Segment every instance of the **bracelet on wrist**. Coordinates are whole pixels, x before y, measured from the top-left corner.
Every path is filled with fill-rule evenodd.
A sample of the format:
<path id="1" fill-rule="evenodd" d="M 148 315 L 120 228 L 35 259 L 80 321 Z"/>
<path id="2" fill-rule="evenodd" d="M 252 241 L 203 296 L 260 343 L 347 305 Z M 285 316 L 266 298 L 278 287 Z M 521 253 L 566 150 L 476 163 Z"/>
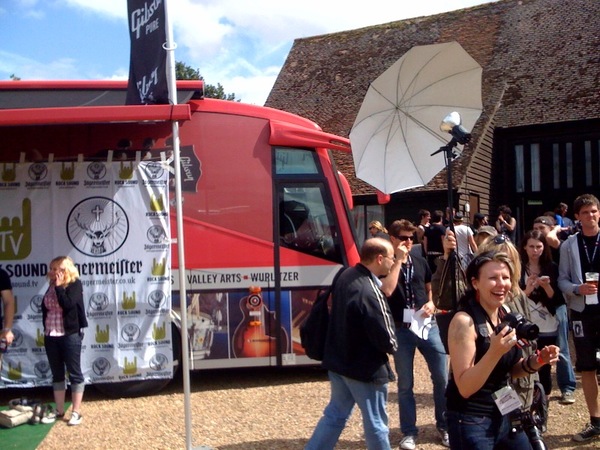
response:
<path id="1" fill-rule="evenodd" d="M 531 364 L 531 362 L 532 356 L 534 357 L 538 357 L 535 355 L 530 355 L 527 359 L 526 361 L 526 365 L 529 370 L 527 372 L 532 374 L 538 371 L 540 369 L 535 369 Z"/>
<path id="2" fill-rule="evenodd" d="M 533 374 L 537 371 L 532 371 L 526 367 L 526 361 L 528 358 L 527 359 L 523 359 L 521 362 L 521 367 L 523 371 L 529 374 Z"/>

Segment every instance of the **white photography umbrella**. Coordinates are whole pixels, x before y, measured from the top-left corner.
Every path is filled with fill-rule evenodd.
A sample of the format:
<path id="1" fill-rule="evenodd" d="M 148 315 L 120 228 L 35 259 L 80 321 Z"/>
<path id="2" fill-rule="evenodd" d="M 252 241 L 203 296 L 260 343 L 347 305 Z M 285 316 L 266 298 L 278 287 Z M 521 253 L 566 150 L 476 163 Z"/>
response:
<path id="1" fill-rule="evenodd" d="M 471 129 L 481 114 L 481 66 L 456 42 L 413 47 L 374 81 L 370 85 L 350 133 L 350 138 L 356 174 L 361 179 L 387 194 L 427 184 L 445 166 L 444 153 L 430 154 L 447 143 L 449 136 L 447 132 L 440 130 L 440 122 L 451 112 L 458 112 L 466 129 Z"/>

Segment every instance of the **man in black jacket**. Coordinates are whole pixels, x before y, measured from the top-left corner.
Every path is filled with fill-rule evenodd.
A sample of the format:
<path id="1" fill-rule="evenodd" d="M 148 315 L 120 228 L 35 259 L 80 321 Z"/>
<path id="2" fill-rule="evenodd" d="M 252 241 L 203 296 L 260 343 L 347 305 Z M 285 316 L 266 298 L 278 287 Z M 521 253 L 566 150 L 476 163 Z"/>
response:
<path id="1" fill-rule="evenodd" d="M 339 277 L 333 289 L 331 313 L 324 357 L 322 364 L 328 371 L 331 384 L 331 399 L 305 448 L 309 450 L 326 450 L 334 448 L 355 405 L 359 405 L 363 418 L 366 444 L 369 450 L 390 450 L 387 408 L 386 410 L 388 383 L 395 378 L 387 357 L 397 349 L 393 319 L 385 297 L 381 291 L 379 278 L 388 274 L 394 261 L 394 251 L 390 242 L 380 238 L 370 238 L 361 247 L 361 261 L 354 267 L 346 269 Z"/>

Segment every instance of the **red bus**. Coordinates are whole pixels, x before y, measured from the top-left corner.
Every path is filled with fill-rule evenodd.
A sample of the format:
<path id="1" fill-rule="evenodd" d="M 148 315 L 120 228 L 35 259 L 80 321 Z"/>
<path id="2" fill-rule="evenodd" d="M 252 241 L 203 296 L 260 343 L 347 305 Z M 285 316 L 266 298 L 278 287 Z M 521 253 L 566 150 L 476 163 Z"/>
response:
<path id="1" fill-rule="evenodd" d="M 298 328 L 308 311 L 318 289 L 328 284 L 341 266 L 356 264 L 358 256 L 350 215 L 352 199 L 348 182 L 336 168 L 331 155 L 332 151 L 350 152 L 349 140 L 322 131 L 314 122 L 282 111 L 236 102 L 203 98 L 201 81 L 178 82 L 178 105 L 124 106 L 126 82 L 90 81 L 0 81 L 0 152 L 3 163 L 26 160 L 120 159 L 124 160 L 168 158 L 172 147 L 172 120 L 179 121 L 186 273 L 188 337 L 191 369 L 311 364 L 300 345 Z M 171 207 L 173 304 L 172 319 L 173 342 L 181 339 L 175 215 Z M 141 393 L 151 389 L 151 382 L 143 383 L 128 387 Z M 180 345 L 174 345 L 175 359 L 180 352 Z M 114 385 L 111 390 L 128 389 Z"/>

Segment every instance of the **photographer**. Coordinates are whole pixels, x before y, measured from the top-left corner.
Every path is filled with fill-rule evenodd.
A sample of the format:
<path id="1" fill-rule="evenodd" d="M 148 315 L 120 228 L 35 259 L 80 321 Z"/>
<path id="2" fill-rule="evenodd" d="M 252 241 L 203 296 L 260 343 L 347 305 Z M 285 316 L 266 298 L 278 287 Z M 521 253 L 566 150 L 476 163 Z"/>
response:
<path id="1" fill-rule="evenodd" d="M 450 325 L 448 341 L 451 365 L 451 373 L 447 391 L 447 414 L 451 449 L 531 449 L 529 440 L 523 432 L 511 433 L 510 413 L 521 409 L 521 402 L 517 394 L 510 385 L 510 379 L 526 376 L 540 369 L 543 365 L 556 362 L 560 350 L 555 346 L 547 346 L 537 354 L 524 358 L 517 344 L 517 331 L 505 324 L 501 327 L 501 307 L 511 296 L 511 292 L 518 284 L 513 262 L 506 253 L 492 251 L 477 255 L 467 268 L 467 289 L 460 301 L 459 309 Z"/>

